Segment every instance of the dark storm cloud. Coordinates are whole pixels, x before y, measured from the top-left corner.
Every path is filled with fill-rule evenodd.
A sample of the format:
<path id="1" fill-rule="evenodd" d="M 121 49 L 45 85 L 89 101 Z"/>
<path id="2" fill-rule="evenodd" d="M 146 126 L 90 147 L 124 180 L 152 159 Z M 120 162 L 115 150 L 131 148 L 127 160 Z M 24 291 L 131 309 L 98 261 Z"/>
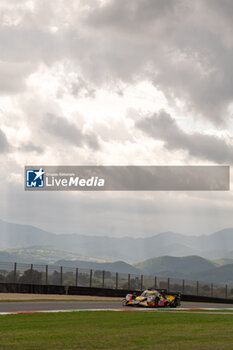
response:
<path id="1" fill-rule="evenodd" d="M 0 154 L 2 153 L 6 153 L 10 151 L 11 148 L 9 144 L 5 135 L 1 129 L 0 130 Z"/>
<path id="2" fill-rule="evenodd" d="M 148 135 L 157 140 L 163 141 L 166 148 L 170 150 L 184 150 L 188 152 L 190 156 L 211 161 L 218 163 L 233 163 L 233 144 L 227 142 L 222 138 L 212 135 L 208 135 L 197 132 L 192 133 L 188 133 L 181 129 L 174 118 L 173 118 L 167 113 L 161 110 L 161 112 L 150 117 L 145 118 L 137 122 L 136 126 Z"/>
<path id="3" fill-rule="evenodd" d="M 45 130 L 59 139 L 75 146 L 80 147 L 85 144 L 94 149 L 99 149 L 99 145 L 98 140 L 95 134 L 91 133 L 89 134 L 85 134 L 80 130 L 76 127 L 77 126 L 66 119 L 62 117 L 58 117 L 54 114 L 48 113 L 45 118 L 44 123 L 44 130 Z"/>

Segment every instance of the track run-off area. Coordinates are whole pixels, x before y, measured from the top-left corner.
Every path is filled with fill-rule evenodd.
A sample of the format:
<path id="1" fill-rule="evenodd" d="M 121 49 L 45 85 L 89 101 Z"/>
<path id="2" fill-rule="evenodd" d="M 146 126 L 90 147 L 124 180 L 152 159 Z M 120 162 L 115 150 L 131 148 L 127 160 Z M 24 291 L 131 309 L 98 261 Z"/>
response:
<path id="1" fill-rule="evenodd" d="M 216 312 L 222 311 L 224 312 L 229 311 L 233 312 L 233 304 L 224 304 L 202 303 L 182 302 L 180 307 L 178 307 L 175 309 L 165 308 L 167 309 L 162 308 L 154 309 L 155 308 L 129 307 L 124 307 L 121 302 L 117 301 L 82 301 L 84 302 L 76 301 L 57 301 L 39 301 L 41 302 L 34 301 L 26 302 L 28 301 L 20 302 L 21 301 L 13 302 L 0 302 L 0 315 L 20 313 L 60 312 L 97 311 L 102 311 L 106 310 L 113 311 L 138 311 L 159 312 L 163 311 L 176 312 L 183 311 L 181 312 L 198 311 L 209 312 L 218 311 Z"/>

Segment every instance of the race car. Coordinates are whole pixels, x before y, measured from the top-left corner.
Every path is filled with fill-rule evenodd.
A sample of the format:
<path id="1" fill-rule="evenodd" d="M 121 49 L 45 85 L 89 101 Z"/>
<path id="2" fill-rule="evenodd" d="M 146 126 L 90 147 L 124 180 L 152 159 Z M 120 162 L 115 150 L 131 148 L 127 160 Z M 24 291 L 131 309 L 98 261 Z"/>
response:
<path id="1" fill-rule="evenodd" d="M 180 295 L 179 293 L 172 295 L 166 295 L 166 291 L 164 290 L 160 291 L 156 290 L 146 290 L 139 296 L 138 297 L 135 293 L 133 294 L 127 294 L 125 298 L 124 300 L 123 298 L 123 305 L 126 306 L 136 306 L 160 308 L 161 307 L 174 307 L 174 308 L 180 305 Z"/>

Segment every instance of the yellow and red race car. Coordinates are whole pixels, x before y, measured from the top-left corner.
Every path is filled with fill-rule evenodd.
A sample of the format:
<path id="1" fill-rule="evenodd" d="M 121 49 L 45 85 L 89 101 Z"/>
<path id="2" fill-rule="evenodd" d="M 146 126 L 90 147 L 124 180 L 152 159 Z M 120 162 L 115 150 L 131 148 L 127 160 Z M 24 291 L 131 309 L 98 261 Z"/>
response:
<path id="1" fill-rule="evenodd" d="M 174 308 L 180 305 L 180 295 L 179 293 L 172 295 L 166 295 L 166 293 L 164 290 L 161 292 L 157 290 L 145 290 L 139 297 L 135 294 L 127 294 L 125 298 L 124 300 L 123 298 L 123 305 L 126 306 L 132 306 L 153 307 L 157 308 L 164 307 L 174 307 Z"/>

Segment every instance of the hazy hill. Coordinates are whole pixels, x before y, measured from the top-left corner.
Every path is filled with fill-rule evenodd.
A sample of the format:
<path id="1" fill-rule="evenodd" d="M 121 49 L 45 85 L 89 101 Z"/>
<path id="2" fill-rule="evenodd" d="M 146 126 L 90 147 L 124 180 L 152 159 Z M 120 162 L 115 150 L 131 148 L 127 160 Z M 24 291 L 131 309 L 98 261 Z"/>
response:
<path id="1" fill-rule="evenodd" d="M 210 270 L 197 273 L 193 274 L 193 276 L 191 276 L 195 279 L 198 279 L 202 281 L 220 283 L 233 283 L 233 264 L 227 264 L 229 265 L 225 265 L 211 269 Z"/>
<path id="2" fill-rule="evenodd" d="M 13 262 L 30 263 L 51 264 L 60 259 L 70 259 L 74 260 L 78 258 L 86 258 L 75 253 L 63 250 L 52 247 L 38 246 L 32 246 L 32 247 L 12 249 L 6 250 L 4 251 L 0 251 L 0 261 Z"/>
<path id="3" fill-rule="evenodd" d="M 141 269 L 144 274 L 148 274 L 155 275 L 162 277 L 166 277 L 190 280 L 197 280 L 210 283 L 210 282 L 217 283 L 233 283 L 233 265 L 232 260 L 228 259 L 221 259 L 212 261 L 202 258 L 198 256 L 176 257 L 166 256 L 156 258 L 147 260 L 142 262 L 134 265 L 139 269 Z"/>
<path id="4" fill-rule="evenodd" d="M 210 261 L 198 256 L 175 257 L 169 256 L 164 256 L 156 258 L 150 259 L 137 264 L 136 263 L 135 267 L 141 270 L 145 273 L 155 275 L 157 274 L 162 275 L 174 276 L 174 274 L 178 276 L 182 275 L 183 276 L 192 274 L 198 272 L 206 271 L 215 268 L 216 264 Z"/>
<path id="5" fill-rule="evenodd" d="M 192 236 L 186 236 L 181 234 L 170 232 L 161 233 L 151 237 L 143 238 L 124 237 L 118 238 L 99 236 L 89 236 L 78 234 L 63 234 L 59 235 L 39 229 L 33 226 L 13 224 L 5 222 L 0 220 L 0 250 L 6 249 L 21 248 L 36 246 L 50 246 L 55 248 L 72 252 L 78 255 L 78 258 L 83 256 L 105 260 L 121 260 L 129 262 L 137 262 L 164 255 L 171 255 L 175 257 L 183 257 L 189 255 L 197 255 L 206 258 L 214 259 L 221 258 L 233 258 L 233 228 L 225 229 L 210 235 Z"/>
<path id="6" fill-rule="evenodd" d="M 77 267 L 83 269 L 103 270 L 113 272 L 125 273 L 136 274 L 141 274 L 141 271 L 135 267 L 122 261 L 118 261 L 111 263 L 99 263 L 95 262 L 81 261 L 79 260 L 73 261 L 60 260 L 54 263 L 57 265 L 67 267 Z"/>

